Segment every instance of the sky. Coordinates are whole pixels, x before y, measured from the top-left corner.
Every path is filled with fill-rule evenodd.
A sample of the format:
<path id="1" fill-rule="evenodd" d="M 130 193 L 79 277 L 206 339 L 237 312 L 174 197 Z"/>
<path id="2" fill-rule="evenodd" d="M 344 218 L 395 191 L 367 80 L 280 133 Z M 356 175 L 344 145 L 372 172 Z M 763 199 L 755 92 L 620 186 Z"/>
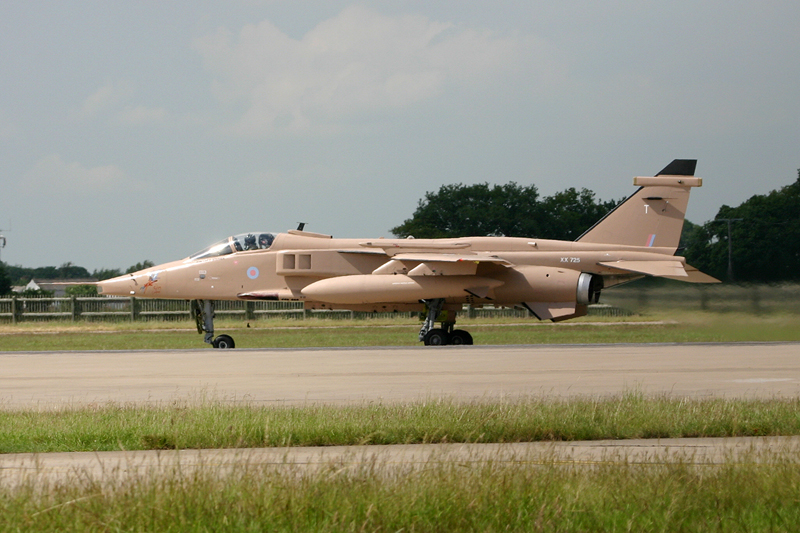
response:
<path id="1" fill-rule="evenodd" d="M 28 267 L 55 266 L 68 262 L 90 269 L 126 268 L 145 259 L 159 263 L 181 258 L 229 235 L 255 231 L 282 232 L 306 221 L 306 230 L 352 238 L 391 237 L 390 229 L 410 218 L 425 193 L 450 183 L 534 184 L 544 197 L 571 187 L 592 189 L 601 200 L 620 199 L 633 192 L 632 177 L 655 174 L 675 158 L 697 159 L 704 186 L 693 191 L 686 218 L 698 224 L 713 219 L 722 204 L 731 206 L 794 182 L 800 165 L 800 1 L 563 1 L 379 0 L 352 1 L 256 0 L 140 2 L 8 0 L 0 3 L 0 229 L 7 240 L 0 261 Z"/>

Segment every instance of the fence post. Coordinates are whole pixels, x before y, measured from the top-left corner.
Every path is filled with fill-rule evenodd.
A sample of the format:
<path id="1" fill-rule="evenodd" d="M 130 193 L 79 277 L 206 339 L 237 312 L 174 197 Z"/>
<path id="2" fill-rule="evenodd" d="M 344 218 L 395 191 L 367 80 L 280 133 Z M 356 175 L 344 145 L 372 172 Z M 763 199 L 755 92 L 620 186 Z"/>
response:
<path id="1" fill-rule="evenodd" d="M 640 309 L 645 309 L 648 304 L 648 296 L 646 288 L 638 288 L 638 294 L 637 303 Z"/>
<path id="2" fill-rule="evenodd" d="M 71 321 L 75 323 L 77 316 L 81 315 L 75 295 L 71 295 L 70 299 L 70 303 L 71 309 L 70 308 L 71 316 Z"/>
<path id="3" fill-rule="evenodd" d="M 255 320 L 255 302 L 250 300 L 245 301 L 245 316 L 246 320 Z"/>
<path id="4" fill-rule="evenodd" d="M 139 319 L 140 305 L 137 299 L 133 295 L 130 299 L 130 303 L 131 313 L 130 312 L 131 321 L 134 322 Z"/>
<path id="5" fill-rule="evenodd" d="M 758 314 L 762 311 L 761 306 L 761 297 L 758 285 L 753 284 L 750 288 L 750 296 L 752 312 Z"/>
<path id="6" fill-rule="evenodd" d="M 11 313 L 12 311 L 12 324 L 16 324 L 18 320 L 18 305 L 17 296 L 12 296 Z"/>
<path id="7" fill-rule="evenodd" d="M 709 306 L 709 297 L 708 292 L 705 287 L 699 287 L 700 293 L 700 307 L 702 311 L 707 311 Z"/>

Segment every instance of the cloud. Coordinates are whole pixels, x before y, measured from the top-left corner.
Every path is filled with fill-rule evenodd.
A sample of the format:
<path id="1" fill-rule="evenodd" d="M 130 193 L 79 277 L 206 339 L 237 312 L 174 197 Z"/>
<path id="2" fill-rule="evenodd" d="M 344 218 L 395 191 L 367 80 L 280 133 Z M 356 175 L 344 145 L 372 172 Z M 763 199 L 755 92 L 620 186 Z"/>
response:
<path id="1" fill-rule="evenodd" d="M 291 38 L 268 20 L 255 25 L 245 25 L 237 35 L 224 28 L 196 40 L 195 47 L 201 55 L 206 69 L 216 76 L 212 88 L 219 101 L 238 113 L 230 130 L 239 135 L 258 136 L 279 131 L 319 131 L 351 121 L 366 113 L 397 111 L 440 96 L 452 87 L 496 76 L 500 72 L 511 71 L 525 45 L 524 40 L 494 36 L 490 32 L 458 27 L 452 24 L 433 21 L 421 15 L 385 16 L 361 7 L 351 6 L 332 18 L 322 22 L 299 39 Z"/>
<path id="2" fill-rule="evenodd" d="M 79 116 L 84 119 L 93 118 L 104 114 L 117 123 L 130 126 L 165 123 L 169 117 L 169 112 L 161 107 L 149 107 L 142 105 L 125 104 L 134 98 L 135 90 L 131 83 L 123 80 L 118 82 L 108 81 L 84 100 L 78 112 Z"/>
<path id="3" fill-rule="evenodd" d="M 134 183 L 123 170 L 115 165 L 107 165 L 88 168 L 77 162 L 66 163 L 59 154 L 51 154 L 35 163 L 33 167 L 26 173 L 20 183 L 20 188 L 32 196 L 47 195 L 52 196 L 67 192 L 80 195 L 93 196 L 100 192 L 105 192 L 111 190 L 129 190 Z"/>
<path id="4" fill-rule="evenodd" d="M 123 124 L 132 125 L 136 125 L 162 123 L 168 118 L 168 112 L 163 108 L 150 108 L 143 106 L 129 107 L 122 110 L 119 114 L 119 119 Z"/>
<path id="5" fill-rule="evenodd" d="M 125 81 L 115 82 L 109 80 L 102 86 L 84 100 L 79 111 L 80 116 L 84 118 L 90 118 L 96 116 L 101 113 L 112 109 L 133 96 L 134 92 L 133 86 L 129 83 Z"/>

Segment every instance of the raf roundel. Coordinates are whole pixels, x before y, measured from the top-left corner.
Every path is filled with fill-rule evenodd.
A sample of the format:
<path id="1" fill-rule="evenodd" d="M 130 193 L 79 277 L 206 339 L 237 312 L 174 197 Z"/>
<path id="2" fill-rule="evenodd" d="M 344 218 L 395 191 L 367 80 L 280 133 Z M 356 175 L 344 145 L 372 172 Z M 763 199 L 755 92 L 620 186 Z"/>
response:
<path id="1" fill-rule="evenodd" d="M 247 270 L 247 274 L 248 278 L 253 279 L 254 279 L 258 278 L 259 274 L 259 272 L 258 268 L 254 267 L 249 267 Z"/>

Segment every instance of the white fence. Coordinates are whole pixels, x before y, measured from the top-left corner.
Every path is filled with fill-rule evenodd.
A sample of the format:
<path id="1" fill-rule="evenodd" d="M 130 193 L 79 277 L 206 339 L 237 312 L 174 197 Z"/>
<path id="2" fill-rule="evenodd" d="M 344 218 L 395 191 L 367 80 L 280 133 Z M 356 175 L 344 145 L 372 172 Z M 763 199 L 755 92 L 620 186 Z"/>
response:
<path id="1" fill-rule="evenodd" d="M 14 323 L 27 321 L 61 320 L 82 321 L 106 321 L 189 320 L 193 318 L 189 301 L 179 300 L 95 297 L 15 297 L 0 299 L 0 321 Z M 304 318 L 307 313 L 303 308 L 302 303 L 290 302 L 217 301 L 215 313 L 219 316 L 239 316 L 251 320 L 266 316 L 290 316 L 296 318 Z"/>

